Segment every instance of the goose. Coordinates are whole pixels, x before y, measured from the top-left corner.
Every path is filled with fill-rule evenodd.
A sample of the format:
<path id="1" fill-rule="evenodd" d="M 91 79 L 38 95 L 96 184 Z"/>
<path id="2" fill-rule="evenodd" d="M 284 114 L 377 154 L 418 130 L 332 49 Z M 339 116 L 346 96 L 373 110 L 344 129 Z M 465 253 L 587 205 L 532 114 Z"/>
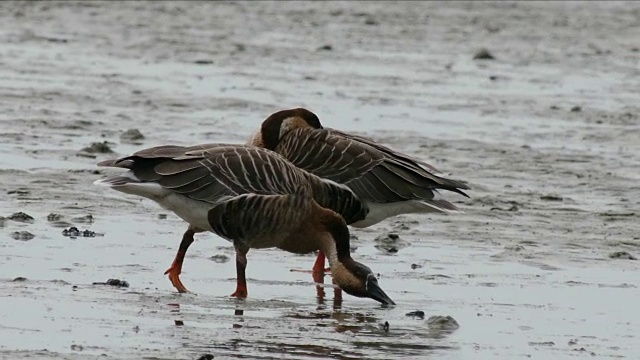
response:
<path id="1" fill-rule="evenodd" d="M 245 273 L 248 251 L 252 248 L 277 248 L 294 253 L 308 253 L 318 250 L 327 255 L 336 285 L 347 293 L 357 297 L 367 297 L 385 304 L 395 304 L 380 287 L 371 269 L 351 258 L 349 245 L 350 237 L 344 216 L 352 222 L 365 217 L 368 209 L 348 187 L 320 178 L 294 166 L 276 153 L 267 149 L 229 144 L 206 144 L 188 147 L 165 145 L 139 151 L 130 156 L 99 162 L 99 166 L 125 168 L 127 172 L 95 181 L 96 185 L 106 186 L 118 191 L 148 198 L 174 213 L 189 224 L 171 267 L 165 272 L 178 292 L 188 292 L 180 278 L 184 256 L 196 232 L 210 231 L 233 243 L 236 254 L 237 284 L 233 297 L 246 298 L 248 294 Z"/>
<path id="2" fill-rule="evenodd" d="M 245 144 L 275 151 L 299 168 L 318 176 L 347 186 L 371 209 L 363 220 L 346 221 L 351 227 L 364 228 L 396 215 L 412 213 L 460 213 L 463 212 L 443 197 L 438 190 L 446 190 L 469 197 L 463 190 L 469 189 L 468 185 L 462 182 L 442 177 L 442 173 L 432 166 L 403 153 L 398 152 L 364 137 L 329 128 L 324 128 L 316 114 L 304 108 L 295 108 L 275 112 L 263 121 L 257 132 Z M 325 255 L 320 251 L 313 267 L 313 273 L 324 272 Z"/>

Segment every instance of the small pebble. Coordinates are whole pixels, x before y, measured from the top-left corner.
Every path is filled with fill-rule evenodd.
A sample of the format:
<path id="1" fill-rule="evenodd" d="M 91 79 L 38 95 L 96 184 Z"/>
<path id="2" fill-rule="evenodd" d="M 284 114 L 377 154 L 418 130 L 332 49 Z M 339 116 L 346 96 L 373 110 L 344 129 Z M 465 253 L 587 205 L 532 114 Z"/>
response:
<path id="1" fill-rule="evenodd" d="M 11 190 L 6 193 L 10 195 L 15 194 L 20 196 L 29 195 L 30 193 L 30 191 L 25 189 L 18 189 L 14 190 Z"/>
<path id="2" fill-rule="evenodd" d="M 583 109 L 579 106 L 575 106 L 571 108 L 570 111 L 573 112 L 581 112 L 582 110 Z"/>
<path id="3" fill-rule="evenodd" d="M 65 229 L 62 231 L 62 235 L 66 237 L 74 238 L 81 237 L 89 237 L 104 236 L 104 234 L 98 233 L 88 230 L 84 230 L 82 231 L 75 227 L 70 227 L 69 229 Z"/>
<path id="4" fill-rule="evenodd" d="M 35 235 L 27 231 L 16 231 L 11 234 L 11 237 L 15 240 L 24 241 L 28 241 L 34 238 L 36 236 Z"/>
<path id="5" fill-rule="evenodd" d="M 17 277 L 12 280 L 14 282 L 23 282 L 27 280 L 27 278 L 25 277 Z"/>
<path id="6" fill-rule="evenodd" d="M 132 143 L 139 142 L 144 139 L 144 135 L 137 129 L 129 129 L 121 134 L 119 139 L 123 142 L 127 142 Z"/>
<path id="7" fill-rule="evenodd" d="M 225 263 L 229 261 L 230 259 L 229 257 L 223 254 L 219 254 L 210 257 L 211 260 L 217 263 Z"/>
<path id="8" fill-rule="evenodd" d="M 90 214 L 88 214 L 86 215 L 72 218 L 71 221 L 79 223 L 83 223 L 92 224 L 94 221 L 94 219 L 92 215 Z"/>
<path id="9" fill-rule="evenodd" d="M 175 320 L 174 322 L 176 326 L 184 326 L 184 322 L 181 320 Z"/>
<path id="10" fill-rule="evenodd" d="M 607 256 L 612 259 L 616 259 L 633 260 L 637 260 L 637 258 L 625 251 L 619 251 L 608 254 L 610 255 Z"/>
<path id="11" fill-rule="evenodd" d="M 386 253 L 391 254 L 397 253 L 401 249 L 406 247 L 410 245 L 410 243 L 402 239 L 395 233 L 389 233 L 387 234 L 382 234 L 375 238 L 374 240 L 376 244 L 375 248 Z"/>
<path id="12" fill-rule="evenodd" d="M 366 19 L 365 22 L 366 25 L 374 26 L 380 24 L 376 20 L 370 17 Z"/>
<path id="13" fill-rule="evenodd" d="M 407 316 L 412 317 L 416 317 L 422 319 L 424 319 L 425 314 L 424 311 L 416 310 L 418 311 L 414 311 L 404 314 Z"/>
<path id="14" fill-rule="evenodd" d="M 550 201 L 563 201 L 563 199 L 561 196 L 551 195 L 544 195 L 540 197 L 541 200 Z"/>
<path id="15" fill-rule="evenodd" d="M 318 50 L 329 51 L 333 50 L 332 45 L 328 44 L 324 45 L 318 48 Z"/>
<path id="16" fill-rule="evenodd" d="M 82 149 L 81 148 L 81 152 L 89 153 L 93 154 L 94 153 L 113 153 L 113 151 L 106 141 L 102 141 L 104 142 L 94 142 L 89 146 Z"/>
<path id="17" fill-rule="evenodd" d="M 18 222 L 29 223 L 33 223 L 35 219 L 31 216 L 23 212 L 18 212 L 6 217 L 10 220 L 12 220 Z"/>
<path id="18" fill-rule="evenodd" d="M 47 215 L 47 221 L 51 222 L 58 221 L 62 220 L 62 215 L 54 213 L 49 213 L 51 214 Z"/>
<path id="19" fill-rule="evenodd" d="M 494 57 L 487 49 L 483 48 L 476 52 L 476 53 L 473 57 L 474 60 L 480 59 L 481 60 L 491 60 L 495 59 Z"/>
<path id="20" fill-rule="evenodd" d="M 210 354 L 205 354 L 201 356 L 196 360 L 212 360 L 214 359 L 214 355 Z"/>
<path id="21" fill-rule="evenodd" d="M 411 269 L 416 270 L 414 269 L 422 268 L 422 265 L 417 264 L 413 263 L 412 265 L 411 263 Z"/>
<path id="22" fill-rule="evenodd" d="M 457 321 L 453 317 L 449 316 L 431 316 L 426 321 L 429 328 L 435 330 L 443 330 L 450 331 L 458 329 L 460 327 Z"/>
<path id="23" fill-rule="evenodd" d="M 126 281 L 121 280 L 117 279 L 109 279 L 105 282 L 94 282 L 91 284 L 96 285 L 107 285 L 117 287 L 122 287 L 127 288 L 131 285 Z"/>
<path id="24" fill-rule="evenodd" d="M 158 219 L 162 219 L 161 220 L 167 219 L 167 214 L 158 214 Z"/>

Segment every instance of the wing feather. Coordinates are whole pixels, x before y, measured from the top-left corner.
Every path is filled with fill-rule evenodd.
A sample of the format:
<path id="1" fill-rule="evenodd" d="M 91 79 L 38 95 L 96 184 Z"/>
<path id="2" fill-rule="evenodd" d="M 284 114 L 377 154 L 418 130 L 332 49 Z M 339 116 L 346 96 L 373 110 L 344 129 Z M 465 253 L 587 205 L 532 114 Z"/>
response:
<path id="1" fill-rule="evenodd" d="M 469 188 L 465 183 L 437 176 L 438 171 L 433 167 L 404 154 L 396 152 L 384 146 L 362 137 L 345 133 L 332 129 L 298 128 L 283 136 L 275 151 L 282 155 L 295 165 L 313 174 L 349 186 L 362 200 L 380 203 L 387 203 L 410 200 L 418 200 L 426 202 L 435 207 L 442 206 L 442 210 L 450 210 L 453 205 L 443 200 L 431 201 L 434 197 L 434 190 L 443 189 L 466 195 L 462 190 Z"/>

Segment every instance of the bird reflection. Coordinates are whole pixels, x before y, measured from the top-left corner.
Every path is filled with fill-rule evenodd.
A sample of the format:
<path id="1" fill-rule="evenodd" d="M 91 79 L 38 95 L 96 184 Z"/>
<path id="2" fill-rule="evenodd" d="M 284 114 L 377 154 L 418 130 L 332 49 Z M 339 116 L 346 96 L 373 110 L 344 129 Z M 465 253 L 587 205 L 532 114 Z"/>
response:
<path id="1" fill-rule="evenodd" d="M 317 299 L 318 305 L 322 306 L 325 305 L 325 297 L 326 295 L 324 283 L 325 271 L 313 272 L 313 273 L 313 279 L 316 284 Z M 333 309 L 336 310 L 341 308 L 342 302 L 342 290 L 338 287 L 333 287 L 334 294 L 333 303 Z M 331 281 L 335 286 L 335 282 Z"/>

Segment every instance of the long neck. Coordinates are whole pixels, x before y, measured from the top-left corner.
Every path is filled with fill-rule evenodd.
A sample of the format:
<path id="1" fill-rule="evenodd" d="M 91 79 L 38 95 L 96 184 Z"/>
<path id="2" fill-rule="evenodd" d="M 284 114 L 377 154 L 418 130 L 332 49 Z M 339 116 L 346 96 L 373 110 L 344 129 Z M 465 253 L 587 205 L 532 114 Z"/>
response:
<path id="1" fill-rule="evenodd" d="M 334 266 L 343 265 L 351 260 L 350 251 L 350 235 L 346 224 L 343 218 L 332 211 L 324 209 L 324 212 L 322 222 L 325 232 L 322 236 L 320 243 L 320 249 L 326 256 L 333 270 Z"/>

